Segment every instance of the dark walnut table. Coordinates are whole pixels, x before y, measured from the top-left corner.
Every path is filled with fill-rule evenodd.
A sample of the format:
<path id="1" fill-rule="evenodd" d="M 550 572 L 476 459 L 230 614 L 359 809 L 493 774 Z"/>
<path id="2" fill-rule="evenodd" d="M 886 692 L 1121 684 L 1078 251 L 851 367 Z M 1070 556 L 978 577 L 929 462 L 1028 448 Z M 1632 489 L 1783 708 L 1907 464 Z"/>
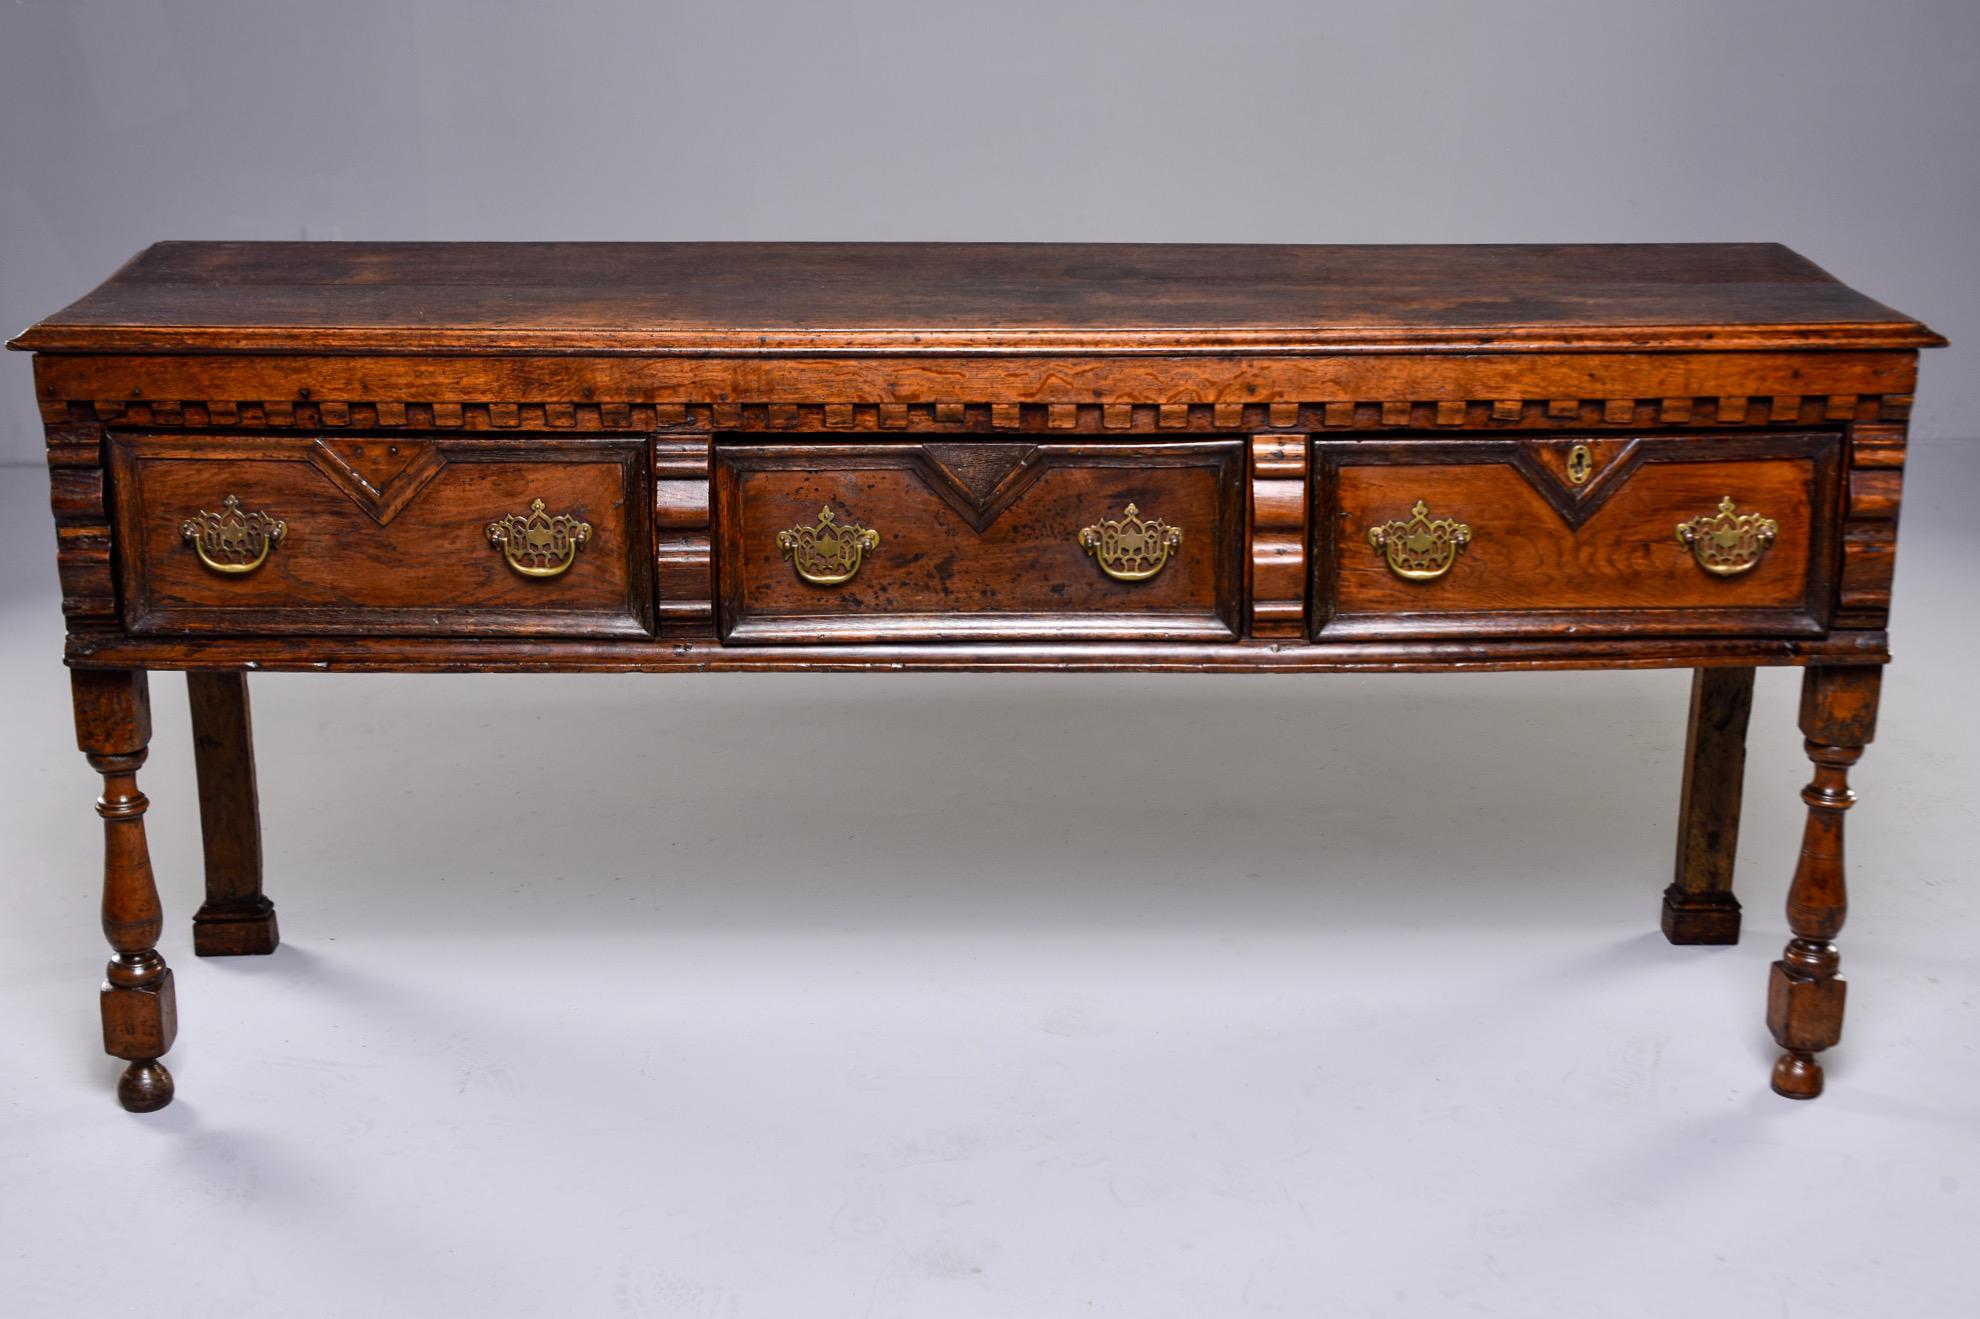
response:
<path id="1" fill-rule="evenodd" d="M 1674 880 L 1663 895 L 1662 929 L 1674 943 L 1733 943 L 1740 927 L 1732 874 L 1754 666 L 1805 665 L 1800 722 L 1815 769 L 1787 913 L 1794 937 L 1772 969 L 1766 1019 L 1781 1048 L 1773 1089 L 1815 1097 L 1844 1012 L 1835 939 L 1845 916 L 1842 834 L 1848 770 L 1873 736 L 1917 350 L 1944 341 L 1778 246 L 1359 247 L 1008 245 L 164 243 L 9 346 L 36 352 L 79 745 L 104 781 L 105 1049 L 127 1063 L 117 1094 L 135 1112 L 168 1104 L 176 1012 L 136 778 L 150 735 L 146 671 L 188 671 L 207 873 L 193 947 L 205 956 L 271 952 L 278 929 L 262 880 L 247 671 L 1159 670 L 1282 673 L 1679 666 L 1695 668 Z"/>

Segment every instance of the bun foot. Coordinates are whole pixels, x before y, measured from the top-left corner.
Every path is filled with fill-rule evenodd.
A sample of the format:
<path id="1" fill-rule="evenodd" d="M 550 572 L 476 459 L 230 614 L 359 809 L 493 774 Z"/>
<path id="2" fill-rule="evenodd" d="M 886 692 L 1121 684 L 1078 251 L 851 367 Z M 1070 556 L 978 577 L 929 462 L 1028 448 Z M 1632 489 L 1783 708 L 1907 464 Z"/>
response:
<path id="1" fill-rule="evenodd" d="M 1798 1051 L 1785 1052 L 1777 1061 L 1772 1071 L 1772 1090 L 1784 1097 L 1803 1100 L 1817 1098 L 1823 1092 L 1824 1076 L 1822 1067 L 1812 1054 Z"/>
<path id="2" fill-rule="evenodd" d="M 120 1104 L 125 1110 L 136 1113 L 152 1112 L 167 1106 L 173 1099 L 175 1088 L 173 1078 L 163 1064 L 156 1060 L 141 1062 L 132 1062 L 123 1073 L 117 1087 L 117 1096 Z"/>

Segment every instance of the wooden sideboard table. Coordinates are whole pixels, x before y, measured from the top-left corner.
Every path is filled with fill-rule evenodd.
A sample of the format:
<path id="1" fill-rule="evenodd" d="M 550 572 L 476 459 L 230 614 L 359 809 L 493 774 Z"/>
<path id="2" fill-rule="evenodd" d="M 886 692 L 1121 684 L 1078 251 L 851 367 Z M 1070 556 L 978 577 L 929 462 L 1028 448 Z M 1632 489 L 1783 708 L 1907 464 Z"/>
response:
<path id="1" fill-rule="evenodd" d="M 146 671 L 188 670 L 207 874 L 193 939 L 200 956 L 269 953 L 277 944 L 276 912 L 264 895 L 246 676 L 252 669 L 429 671 L 1001 669 L 1316 672 L 1687 666 L 1696 670 L 1665 934 L 1675 943 L 1734 943 L 1741 913 L 1731 883 L 1754 666 L 1806 665 L 1800 722 L 1815 769 L 1787 913 L 1794 936 L 1772 968 L 1766 1020 L 1782 1049 L 1772 1087 L 1796 1099 L 1820 1094 L 1820 1053 L 1840 1038 L 1845 776 L 1873 735 L 1917 350 L 1944 340 L 1777 246 L 1374 247 L 957 245 L 164 243 L 9 346 L 31 350 L 46 437 L 79 745 L 104 781 L 104 930 L 114 952 L 100 996 L 107 1052 L 128 1062 L 117 1095 L 134 1112 L 168 1104 L 176 1011 L 136 779 L 149 738 Z"/>

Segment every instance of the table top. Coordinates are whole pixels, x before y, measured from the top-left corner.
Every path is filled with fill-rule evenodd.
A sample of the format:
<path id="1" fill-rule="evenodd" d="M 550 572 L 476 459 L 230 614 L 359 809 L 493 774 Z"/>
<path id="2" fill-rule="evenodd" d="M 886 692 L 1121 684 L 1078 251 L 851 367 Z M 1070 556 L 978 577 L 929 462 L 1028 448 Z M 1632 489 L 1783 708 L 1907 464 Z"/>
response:
<path id="1" fill-rule="evenodd" d="M 10 348 L 75 352 L 247 352 L 836 354 L 1544 351 L 1849 348 L 1906 349 L 1943 344 L 1927 327 L 1849 288 L 1779 244 L 1363 246 L 1097 244 L 728 243 L 393 243 L 163 242 L 141 252 L 99 288 L 10 342 Z"/>

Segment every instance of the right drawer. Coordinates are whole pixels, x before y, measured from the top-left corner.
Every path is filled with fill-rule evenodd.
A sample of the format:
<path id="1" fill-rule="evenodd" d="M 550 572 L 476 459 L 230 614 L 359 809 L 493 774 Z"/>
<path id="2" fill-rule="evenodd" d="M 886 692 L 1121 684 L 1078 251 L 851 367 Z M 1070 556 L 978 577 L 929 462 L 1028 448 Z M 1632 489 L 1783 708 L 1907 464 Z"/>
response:
<path id="1" fill-rule="evenodd" d="M 1815 636 L 1826 630 L 1837 553 L 1839 436 L 1831 433 L 1758 435 L 1489 437 L 1314 441 L 1314 632 L 1326 640 L 1433 637 L 1694 635 Z"/>

